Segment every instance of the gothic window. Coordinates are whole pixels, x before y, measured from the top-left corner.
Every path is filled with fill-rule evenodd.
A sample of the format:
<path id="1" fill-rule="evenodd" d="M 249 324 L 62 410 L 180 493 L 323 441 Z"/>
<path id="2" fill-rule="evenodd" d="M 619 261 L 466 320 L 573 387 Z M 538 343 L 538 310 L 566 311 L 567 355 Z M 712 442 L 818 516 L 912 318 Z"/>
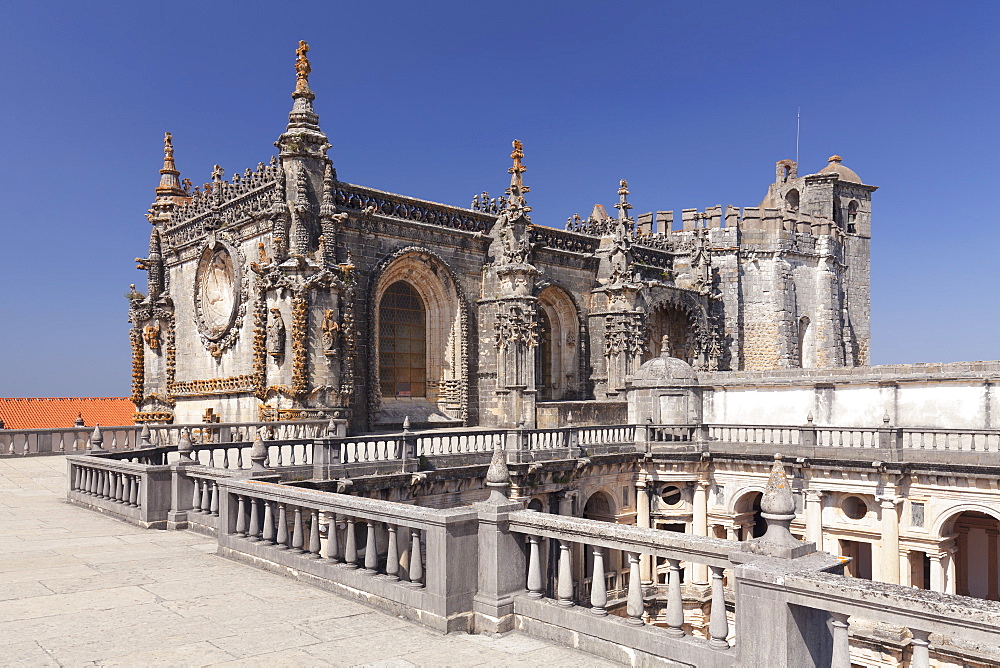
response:
<path id="1" fill-rule="evenodd" d="M 796 211 L 799 209 L 800 197 L 798 190 L 792 189 L 788 191 L 785 197 L 787 211 Z"/>
<path id="2" fill-rule="evenodd" d="M 382 396 L 386 398 L 395 397 L 426 397 L 426 365 L 427 361 L 426 330 L 426 311 L 422 300 L 414 288 L 406 281 L 396 281 L 385 291 L 379 304 L 379 375 Z"/>
<path id="3" fill-rule="evenodd" d="M 848 205 L 847 224 L 847 233 L 856 233 L 856 225 L 858 210 L 858 203 L 856 200 L 852 200 Z"/>
<path id="4" fill-rule="evenodd" d="M 536 356 L 536 385 L 538 392 L 538 399 L 542 401 L 553 400 L 553 380 L 552 363 L 553 349 L 552 327 L 548 316 L 543 308 L 539 308 L 537 313 L 538 317 L 537 325 L 538 345 Z"/>

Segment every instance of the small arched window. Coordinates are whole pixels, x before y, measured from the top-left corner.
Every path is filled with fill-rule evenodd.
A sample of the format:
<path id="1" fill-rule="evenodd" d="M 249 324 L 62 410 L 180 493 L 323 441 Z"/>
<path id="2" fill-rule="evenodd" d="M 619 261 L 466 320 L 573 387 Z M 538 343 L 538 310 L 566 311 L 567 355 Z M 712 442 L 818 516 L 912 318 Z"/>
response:
<path id="1" fill-rule="evenodd" d="M 806 351 L 808 330 L 810 322 L 808 316 L 804 316 L 799 319 L 798 328 L 798 336 L 797 359 L 799 368 L 805 368 L 810 360 L 807 359 Z"/>
<path id="2" fill-rule="evenodd" d="M 858 213 L 858 203 L 856 200 L 852 200 L 848 205 L 847 220 L 847 232 L 852 233 L 856 233 L 856 224 Z"/>
<path id="3" fill-rule="evenodd" d="M 538 346 L 536 352 L 536 385 L 538 392 L 538 400 L 547 401 L 553 398 L 554 390 L 553 357 L 553 342 L 551 322 L 544 308 L 537 308 L 537 324 Z"/>
<path id="4" fill-rule="evenodd" d="M 426 397 L 426 311 L 422 300 L 414 288 L 406 281 L 397 281 L 386 290 L 379 303 L 379 368 L 380 388 L 383 397 Z"/>
<path id="5" fill-rule="evenodd" d="M 796 211 L 799 209 L 800 197 L 798 190 L 794 189 L 790 189 L 785 196 L 786 208 L 791 211 Z"/>

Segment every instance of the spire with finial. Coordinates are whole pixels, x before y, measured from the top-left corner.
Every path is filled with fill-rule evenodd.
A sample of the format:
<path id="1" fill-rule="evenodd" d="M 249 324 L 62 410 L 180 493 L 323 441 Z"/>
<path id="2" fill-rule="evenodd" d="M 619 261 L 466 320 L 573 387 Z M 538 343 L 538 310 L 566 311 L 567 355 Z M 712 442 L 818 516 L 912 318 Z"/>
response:
<path id="1" fill-rule="evenodd" d="M 618 191 L 619 199 L 619 203 L 613 206 L 618 210 L 618 220 L 623 221 L 630 220 L 627 212 L 633 208 L 632 206 L 627 200 L 629 193 L 627 180 L 622 179 L 620 182 L 620 187 Z"/>
<path id="2" fill-rule="evenodd" d="M 172 143 L 172 136 L 171 132 L 165 132 L 163 141 L 164 147 L 164 153 L 163 166 L 160 171 L 160 181 L 155 190 L 155 200 L 147 217 L 151 224 L 156 224 L 167 219 L 172 211 L 180 204 L 187 200 L 189 196 L 182 186 L 179 177 L 180 172 L 176 168 L 174 157 L 174 149 Z"/>
<path id="3" fill-rule="evenodd" d="M 309 46 L 305 41 L 300 41 L 296 53 L 297 57 L 295 62 L 296 84 L 292 97 L 294 101 L 286 130 L 279 138 L 275 145 L 281 150 L 282 157 L 296 155 L 304 157 L 321 158 L 330 146 L 326 136 L 319 127 L 319 118 L 311 105 L 316 96 L 310 89 L 308 77 L 311 72 L 311 65 L 307 57 Z"/>
<path id="4" fill-rule="evenodd" d="M 524 186 L 522 174 L 527 170 L 522 162 L 524 155 L 522 141 L 515 139 L 512 143 L 513 150 L 510 157 L 513 161 L 513 166 L 507 170 L 511 175 L 510 187 L 505 191 L 508 196 L 507 208 L 512 214 L 513 219 L 519 214 L 528 219 L 527 213 L 531 211 L 531 207 L 527 206 L 524 194 L 530 191 L 530 187 Z"/>

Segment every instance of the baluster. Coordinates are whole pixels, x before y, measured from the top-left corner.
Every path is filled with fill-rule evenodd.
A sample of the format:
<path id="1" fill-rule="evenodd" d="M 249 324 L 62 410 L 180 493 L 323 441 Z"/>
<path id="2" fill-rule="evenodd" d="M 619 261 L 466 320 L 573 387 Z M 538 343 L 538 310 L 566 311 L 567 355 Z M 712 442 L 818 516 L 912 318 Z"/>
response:
<path id="1" fill-rule="evenodd" d="M 574 605 L 573 596 L 572 567 L 571 542 L 561 539 L 558 541 L 560 549 L 558 571 L 557 591 L 558 605 L 565 607 L 570 607 Z"/>
<path id="2" fill-rule="evenodd" d="M 200 512 L 201 506 L 201 487 L 199 479 L 193 479 L 192 510 L 195 512 Z"/>
<path id="3" fill-rule="evenodd" d="M 424 586 L 421 581 L 423 578 L 423 572 L 420 530 L 416 528 L 410 528 L 411 540 L 411 546 L 409 558 L 409 574 L 410 586 L 414 588 L 420 588 Z"/>
<path id="4" fill-rule="evenodd" d="M 676 637 L 681 637 L 685 635 L 683 630 L 684 618 L 680 579 L 681 575 L 680 560 L 668 558 L 668 600 L 666 612 L 667 634 Z"/>
<path id="5" fill-rule="evenodd" d="M 729 630 L 726 609 L 723 578 L 723 567 L 710 566 L 712 582 L 712 592 L 709 629 L 711 647 L 729 649 L 729 644 L 727 640 Z"/>
<path id="6" fill-rule="evenodd" d="M 254 542 L 260 540 L 260 530 L 259 505 L 258 500 L 252 497 L 249 497 L 250 507 L 250 513 L 249 524 L 247 534 L 247 540 Z"/>
<path id="7" fill-rule="evenodd" d="M 592 549 L 593 559 L 593 566 L 590 603 L 591 601 L 591 613 L 596 615 L 603 616 L 607 615 L 606 605 L 608 600 L 607 595 L 605 575 L 604 571 L 603 548 L 595 545 Z M 535 548 L 537 551 L 537 538 Z"/>
<path id="8" fill-rule="evenodd" d="M 201 479 L 202 486 L 201 497 L 202 504 L 201 505 L 201 511 L 206 514 L 209 514 L 211 510 L 211 490 L 210 481 L 207 479 Z"/>
<path id="9" fill-rule="evenodd" d="M 310 512 L 310 525 L 308 550 L 310 558 L 318 559 L 321 558 L 321 547 L 319 527 L 319 511 L 313 508 Z"/>
<path id="10" fill-rule="evenodd" d="M 642 617 L 644 610 L 640 569 L 639 563 L 640 559 L 639 553 L 629 552 L 628 555 L 630 566 L 630 571 L 629 586 L 627 596 L 626 612 L 629 616 L 628 623 L 635 625 L 644 625 Z"/>
<path id="11" fill-rule="evenodd" d="M 376 541 L 376 534 L 377 522 L 370 520 L 367 522 L 366 543 L 366 552 L 364 562 L 364 571 L 370 574 L 377 574 L 378 557 Z"/>
<path id="12" fill-rule="evenodd" d="M 104 471 L 104 483 L 102 497 L 106 499 L 112 499 L 112 477 L 110 471 Z"/>
<path id="13" fill-rule="evenodd" d="M 82 492 L 87 495 L 91 495 L 92 481 L 91 469 L 80 467 L 84 470 L 82 471 L 83 479 Z"/>
<path id="14" fill-rule="evenodd" d="M 215 468 L 215 449 L 208 449 L 208 466 Z M 206 436 L 207 439 L 207 433 Z"/>
<path id="15" fill-rule="evenodd" d="M 298 446 L 302 449 L 302 465 L 309 465 L 309 456 L 310 448 L 308 444 L 303 443 Z"/>
<path id="16" fill-rule="evenodd" d="M 238 447 L 237 452 L 237 458 L 236 469 L 239 470 L 243 469 L 243 460 L 242 455 L 243 449 Z"/>
<path id="17" fill-rule="evenodd" d="M 135 481 L 133 476 L 129 474 L 123 474 L 123 494 L 122 503 L 127 506 L 131 506 L 132 497 Z"/>
<path id="18" fill-rule="evenodd" d="M 304 543 L 303 526 L 301 507 L 295 505 L 293 517 L 293 530 L 291 540 L 291 551 L 298 553 L 304 552 L 303 547 Z"/>
<path id="19" fill-rule="evenodd" d="M 289 540 L 286 511 L 287 512 L 286 504 L 279 502 L 278 505 L 278 519 L 276 545 L 279 549 L 287 549 L 289 546 Z"/>
<path id="20" fill-rule="evenodd" d="M 230 465 L 229 458 L 229 449 L 224 447 L 223 452 L 223 468 L 228 470 Z"/>
<path id="21" fill-rule="evenodd" d="M 344 567 L 353 569 L 358 567 L 357 561 L 358 555 L 356 533 L 355 520 L 352 516 L 345 517 L 346 523 L 346 532 L 344 554 Z"/>
<path id="22" fill-rule="evenodd" d="M 135 476 L 134 497 L 134 506 L 139 508 L 143 507 L 141 490 L 141 486 L 142 480 L 141 476 Z"/>
<path id="23" fill-rule="evenodd" d="M 99 472 L 97 469 L 89 468 L 88 473 L 89 480 L 88 487 L 88 494 L 92 496 L 98 496 Z"/>
<path id="24" fill-rule="evenodd" d="M 275 530 L 273 508 L 273 501 L 263 501 L 265 510 L 264 514 L 263 539 L 263 543 L 269 545 L 275 545 Z"/>
<path id="25" fill-rule="evenodd" d="M 387 524 L 388 538 L 386 570 L 386 574 L 390 580 L 399 581 L 399 571 L 400 567 L 397 540 L 397 527 L 392 524 Z"/>
<path id="26" fill-rule="evenodd" d="M 337 531 L 337 525 L 336 514 L 332 512 L 328 514 L 327 551 L 327 557 L 330 561 L 337 562 L 340 558 L 340 552 Z"/>
<path id="27" fill-rule="evenodd" d="M 538 599 L 543 598 L 542 589 L 542 583 L 541 568 L 539 550 L 539 540 L 538 536 L 528 535 L 529 547 L 529 564 L 527 581 L 528 597 Z"/>
<path id="28" fill-rule="evenodd" d="M 247 523 L 245 503 L 245 499 L 243 495 L 237 495 L 238 506 L 237 513 L 236 535 L 241 536 L 246 536 L 247 532 Z"/>
<path id="29" fill-rule="evenodd" d="M 278 445 L 280 446 L 277 446 L 277 466 L 280 466 L 279 467 L 283 465 L 283 461 L 282 446 Z"/>
<path id="30" fill-rule="evenodd" d="M 121 474 L 117 472 L 113 472 L 110 474 L 112 479 L 111 490 L 111 500 L 120 503 L 122 496 L 122 483 Z"/>
<path id="31" fill-rule="evenodd" d="M 831 668 L 851 668 L 849 638 L 848 627 L 849 629 L 848 615 L 837 613 L 829 613 L 832 619 L 833 633 L 833 642 Z"/>
<path id="32" fill-rule="evenodd" d="M 211 493 L 210 512 L 212 516 L 219 516 L 219 490 L 217 481 L 211 481 Z"/>
<path id="33" fill-rule="evenodd" d="M 929 632 L 910 628 L 912 636 L 911 641 L 911 664 L 912 668 L 929 668 L 930 664 L 929 659 Z"/>
<path id="34" fill-rule="evenodd" d="M 290 452 L 289 465 L 294 466 L 296 463 L 296 447 L 293 443 L 290 447 Z"/>

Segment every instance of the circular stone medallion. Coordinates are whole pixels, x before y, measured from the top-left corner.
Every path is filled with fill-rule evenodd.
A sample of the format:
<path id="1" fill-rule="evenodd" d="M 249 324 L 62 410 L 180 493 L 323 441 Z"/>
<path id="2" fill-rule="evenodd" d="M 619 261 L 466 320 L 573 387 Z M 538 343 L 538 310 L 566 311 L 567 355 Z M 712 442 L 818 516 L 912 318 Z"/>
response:
<path id="1" fill-rule="evenodd" d="M 239 278 L 230 252 L 220 243 L 205 251 L 200 262 L 195 280 L 197 310 L 203 334 L 210 339 L 217 340 L 223 337 L 232 325 L 235 317 L 239 300 Z"/>

